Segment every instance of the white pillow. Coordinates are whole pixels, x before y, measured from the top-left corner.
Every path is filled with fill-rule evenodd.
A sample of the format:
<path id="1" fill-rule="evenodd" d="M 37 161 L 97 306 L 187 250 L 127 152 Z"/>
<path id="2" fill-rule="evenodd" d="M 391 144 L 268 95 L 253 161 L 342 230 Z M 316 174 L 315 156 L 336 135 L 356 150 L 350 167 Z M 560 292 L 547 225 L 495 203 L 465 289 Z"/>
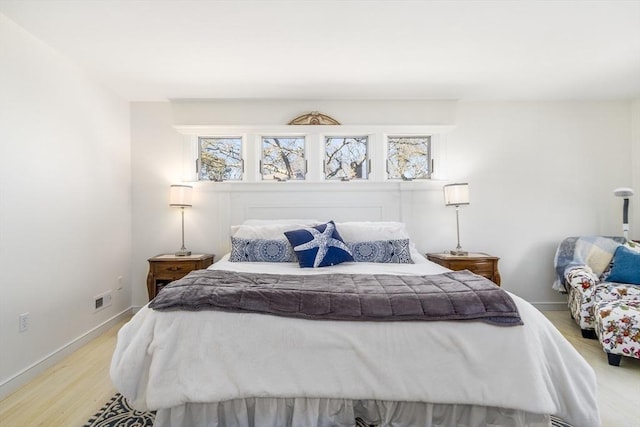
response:
<path id="1" fill-rule="evenodd" d="M 345 242 L 359 242 L 368 241 L 387 240 L 408 239 L 409 237 L 404 223 L 398 222 L 379 222 L 359 221 L 357 222 L 348 222 L 336 223 L 336 229 Z"/>
<path id="2" fill-rule="evenodd" d="M 355 222 L 348 222 L 336 223 L 336 228 L 342 238 L 346 242 L 358 242 L 384 240 L 389 240 L 406 239 L 410 238 L 407 231 L 404 223 L 388 221 L 384 222 L 357 221 Z M 251 239 L 279 239 L 284 238 L 284 232 L 307 227 L 320 223 L 321 222 L 310 220 L 298 220 L 299 222 L 294 222 L 295 220 L 291 220 L 287 223 L 246 224 L 231 226 L 231 236 L 238 238 Z M 262 220 L 247 220 L 250 221 L 264 221 Z M 413 241 L 411 241 L 412 249 L 414 246 Z"/>
<path id="3" fill-rule="evenodd" d="M 231 236 L 238 238 L 251 239 L 264 239 L 268 240 L 285 238 L 284 232 L 307 227 L 311 225 L 309 224 L 297 223 L 279 224 L 255 225 L 241 225 L 231 226 Z"/>
<path id="4" fill-rule="evenodd" d="M 320 223 L 320 221 L 313 219 L 248 219 L 243 222 L 243 225 L 249 225 L 253 226 L 260 225 L 288 224 L 294 223 L 297 224 L 302 224 L 315 225 Z"/>

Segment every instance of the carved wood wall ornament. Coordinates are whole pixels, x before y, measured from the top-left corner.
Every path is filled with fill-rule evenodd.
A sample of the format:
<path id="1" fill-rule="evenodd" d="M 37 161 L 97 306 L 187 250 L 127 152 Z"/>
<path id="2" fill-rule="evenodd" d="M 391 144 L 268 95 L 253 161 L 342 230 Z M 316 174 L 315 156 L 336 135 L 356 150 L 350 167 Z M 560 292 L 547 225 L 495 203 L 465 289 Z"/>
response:
<path id="1" fill-rule="evenodd" d="M 340 123 L 336 120 L 331 117 L 316 111 L 307 114 L 301 115 L 295 118 L 288 123 L 290 125 L 340 125 Z"/>

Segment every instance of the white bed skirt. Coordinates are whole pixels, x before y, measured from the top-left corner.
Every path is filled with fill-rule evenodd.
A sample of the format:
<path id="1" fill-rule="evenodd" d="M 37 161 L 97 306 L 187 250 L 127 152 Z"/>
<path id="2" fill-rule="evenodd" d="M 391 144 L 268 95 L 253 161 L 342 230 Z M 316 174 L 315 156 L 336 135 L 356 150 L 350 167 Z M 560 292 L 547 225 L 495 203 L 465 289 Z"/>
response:
<path id="1" fill-rule="evenodd" d="M 154 427 L 281 427 L 285 426 L 326 427 L 354 427 L 356 417 L 360 417 L 365 423 L 384 427 L 547 427 L 551 425 L 549 416 L 502 408 L 455 404 L 436 404 L 416 402 L 394 402 L 374 400 L 362 400 L 311 398 L 246 398 L 214 403 L 189 403 L 176 407 L 158 410 Z"/>

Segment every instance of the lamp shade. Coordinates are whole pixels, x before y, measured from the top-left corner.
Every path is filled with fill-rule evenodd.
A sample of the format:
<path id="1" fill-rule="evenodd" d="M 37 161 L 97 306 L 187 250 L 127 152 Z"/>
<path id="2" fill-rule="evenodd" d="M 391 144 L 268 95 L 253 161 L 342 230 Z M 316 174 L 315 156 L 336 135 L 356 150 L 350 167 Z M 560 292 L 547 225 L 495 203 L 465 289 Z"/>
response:
<path id="1" fill-rule="evenodd" d="M 634 195 L 634 190 L 630 188 L 626 187 L 621 187 L 623 188 L 618 188 L 614 190 L 614 196 L 623 198 L 623 217 L 622 224 L 624 239 L 628 239 L 629 227 L 628 215 L 629 207 L 629 198 Z"/>
<path id="2" fill-rule="evenodd" d="M 614 195 L 618 197 L 629 197 L 634 195 L 634 190 L 630 188 L 624 187 L 622 188 L 618 188 L 614 190 Z"/>
<path id="3" fill-rule="evenodd" d="M 170 206 L 175 207 L 192 207 L 192 186 L 186 185 L 170 185 Z"/>
<path id="4" fill-rule="evenodd" d="M 450 206 L 469 205 L 469 183 L 455 183 L 443 186 L 444 196 L 446 206 Z"/>

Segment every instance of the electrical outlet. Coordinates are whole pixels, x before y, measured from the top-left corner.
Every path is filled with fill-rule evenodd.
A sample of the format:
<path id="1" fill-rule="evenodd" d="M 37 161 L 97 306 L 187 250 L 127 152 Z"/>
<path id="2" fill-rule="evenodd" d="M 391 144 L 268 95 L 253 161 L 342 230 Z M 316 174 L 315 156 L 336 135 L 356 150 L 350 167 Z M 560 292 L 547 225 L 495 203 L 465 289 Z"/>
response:
<path id="1" fill-rule="evenodd" d="M 112 298 L 111 291 L 108 291 L 94 297 L 94 312 L 97 312 L 103 309 L 112 305 Z"/>
<path id="2" fill-rule="evenodd" d="M 27 331 L 29 326 L 29 318 L 30 312 L 26 312 L 19 315 L 19 324 L 18 328 L 20 334 Z"/>
<path id="3" fill-rule="evenodd" d="M 116 290 L 122 290 L 123 288 L 123 276 L 118 276 L 116 280 L 117 280 L 117 286 Z"/>

